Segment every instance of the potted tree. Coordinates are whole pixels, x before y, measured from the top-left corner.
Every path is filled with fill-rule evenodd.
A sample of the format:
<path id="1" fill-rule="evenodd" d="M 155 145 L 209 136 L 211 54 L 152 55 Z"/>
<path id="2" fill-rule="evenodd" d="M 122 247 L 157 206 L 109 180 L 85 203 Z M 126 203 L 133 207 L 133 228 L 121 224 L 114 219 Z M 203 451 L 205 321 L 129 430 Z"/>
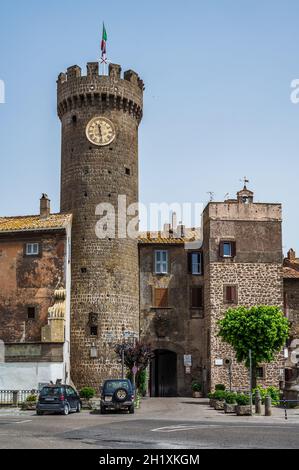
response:
<path id="1" fill-rule="evenodd" d="M 91 400 L 94 398 L 96 394 L 96 390 L 94 388 L 90 387 L 83 387 L 80 391 L 80 396 L 83 410 L 84 409 L 92 409 L 92 405 Z"/>
<path id="2" fill-rule="evenodd" d="M 192 392 L 193 398 L 202 398 L 202 384 L 197 381 L 193 381 L 191 386 L 192 390 Z"/>
<path id="3" fill-rule="evenodd" d="M 250 403 L 250 396 L 245 394 L 237 394 L 236 397 L 237 406 L 236 407 L 236 412 L 238 416 L 248 416 L 252 415 L 252 406 Z"/>

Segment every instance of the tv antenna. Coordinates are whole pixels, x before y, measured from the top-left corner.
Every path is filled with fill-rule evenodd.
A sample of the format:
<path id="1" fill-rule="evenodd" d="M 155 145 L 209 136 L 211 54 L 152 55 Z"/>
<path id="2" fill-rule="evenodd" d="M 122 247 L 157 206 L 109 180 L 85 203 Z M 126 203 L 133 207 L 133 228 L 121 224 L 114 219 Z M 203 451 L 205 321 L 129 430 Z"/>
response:
<path id="1" fill-rule="evenodd" d="M 210 198 L 210 202 L 213 202 L 214 200 L 215 193 L 211 191 L 208 191 L 207 194 L 209 194 Z"/>

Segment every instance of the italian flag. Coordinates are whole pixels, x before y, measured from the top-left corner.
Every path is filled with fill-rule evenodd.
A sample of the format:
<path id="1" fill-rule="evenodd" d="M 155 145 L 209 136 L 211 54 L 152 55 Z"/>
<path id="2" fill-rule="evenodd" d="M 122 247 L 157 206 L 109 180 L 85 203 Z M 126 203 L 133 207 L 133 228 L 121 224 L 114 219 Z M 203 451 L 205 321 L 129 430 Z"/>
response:
<path id="1" fill-rule="evenodd" d="M 103 29 L 101 45 L 102 57 L 104 57 L 105 56 L 107 51 L 106 47 L 107 39 L 107 34 L 106 29 L 104 23 L 103 24 Z"/>

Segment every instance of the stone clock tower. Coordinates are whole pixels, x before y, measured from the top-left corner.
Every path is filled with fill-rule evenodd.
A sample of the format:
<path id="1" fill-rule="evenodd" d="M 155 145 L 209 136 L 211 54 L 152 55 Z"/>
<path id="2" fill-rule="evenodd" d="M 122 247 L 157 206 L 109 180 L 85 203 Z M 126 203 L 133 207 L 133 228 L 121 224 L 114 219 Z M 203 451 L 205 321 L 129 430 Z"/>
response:
<path id="1" fill-rule="evenodd" d="M 62 124 L 61 205 L 61 211 L 73 213 L 72 244 L 71 328 L 71 377 L 78 388 L 87 385 L 98 387 L 105 378 L 120 376 L 120 366 L 113 351 L 113 341 L 122 340 L 123 330 L 139 333 L 139 305 L 138 250 L 136 239 L 125 236 L 123 228 L 132 216 L 120 215 L 119 196 L 126 197 L 126 206 L 138 202 L 138 127 L 142 118 L 144 84 L 136 73 L 130 70 L 121 77 L 121 69 L 119 65 L 110 64 L 108 76 L 99 75 L 99 63 L 87 63 L 87 76 L 82 76 L 80 66 L 69 67 L 66 74 L 60 74 L 58 80 L 58 114 Z M 96 213 L 97 206 L 104 203 L 109 204 L 115 208 L 115 236 L 109 232 L 105 238 L 96 235 L 96 226 L 102 216 Z M 118 222 L 122 222 L 121 236 L 118 230 Z"/>

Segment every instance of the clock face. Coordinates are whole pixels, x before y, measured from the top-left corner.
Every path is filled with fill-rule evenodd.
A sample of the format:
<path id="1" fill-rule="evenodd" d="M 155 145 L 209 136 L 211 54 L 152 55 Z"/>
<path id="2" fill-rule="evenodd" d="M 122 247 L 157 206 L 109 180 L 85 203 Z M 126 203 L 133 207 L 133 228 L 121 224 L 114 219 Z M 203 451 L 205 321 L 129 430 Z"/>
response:
<path id="1" fill-rule="evenodd" d="M 88 124 L 86 130 L 86 135 L 89 141 L 95 145 L 99 146 L 103 146 L 108 145 L 114 141 L 116 135 L 115 128 L 112 122 L 106 118 L 102 117 L 94 117 Z"/>

